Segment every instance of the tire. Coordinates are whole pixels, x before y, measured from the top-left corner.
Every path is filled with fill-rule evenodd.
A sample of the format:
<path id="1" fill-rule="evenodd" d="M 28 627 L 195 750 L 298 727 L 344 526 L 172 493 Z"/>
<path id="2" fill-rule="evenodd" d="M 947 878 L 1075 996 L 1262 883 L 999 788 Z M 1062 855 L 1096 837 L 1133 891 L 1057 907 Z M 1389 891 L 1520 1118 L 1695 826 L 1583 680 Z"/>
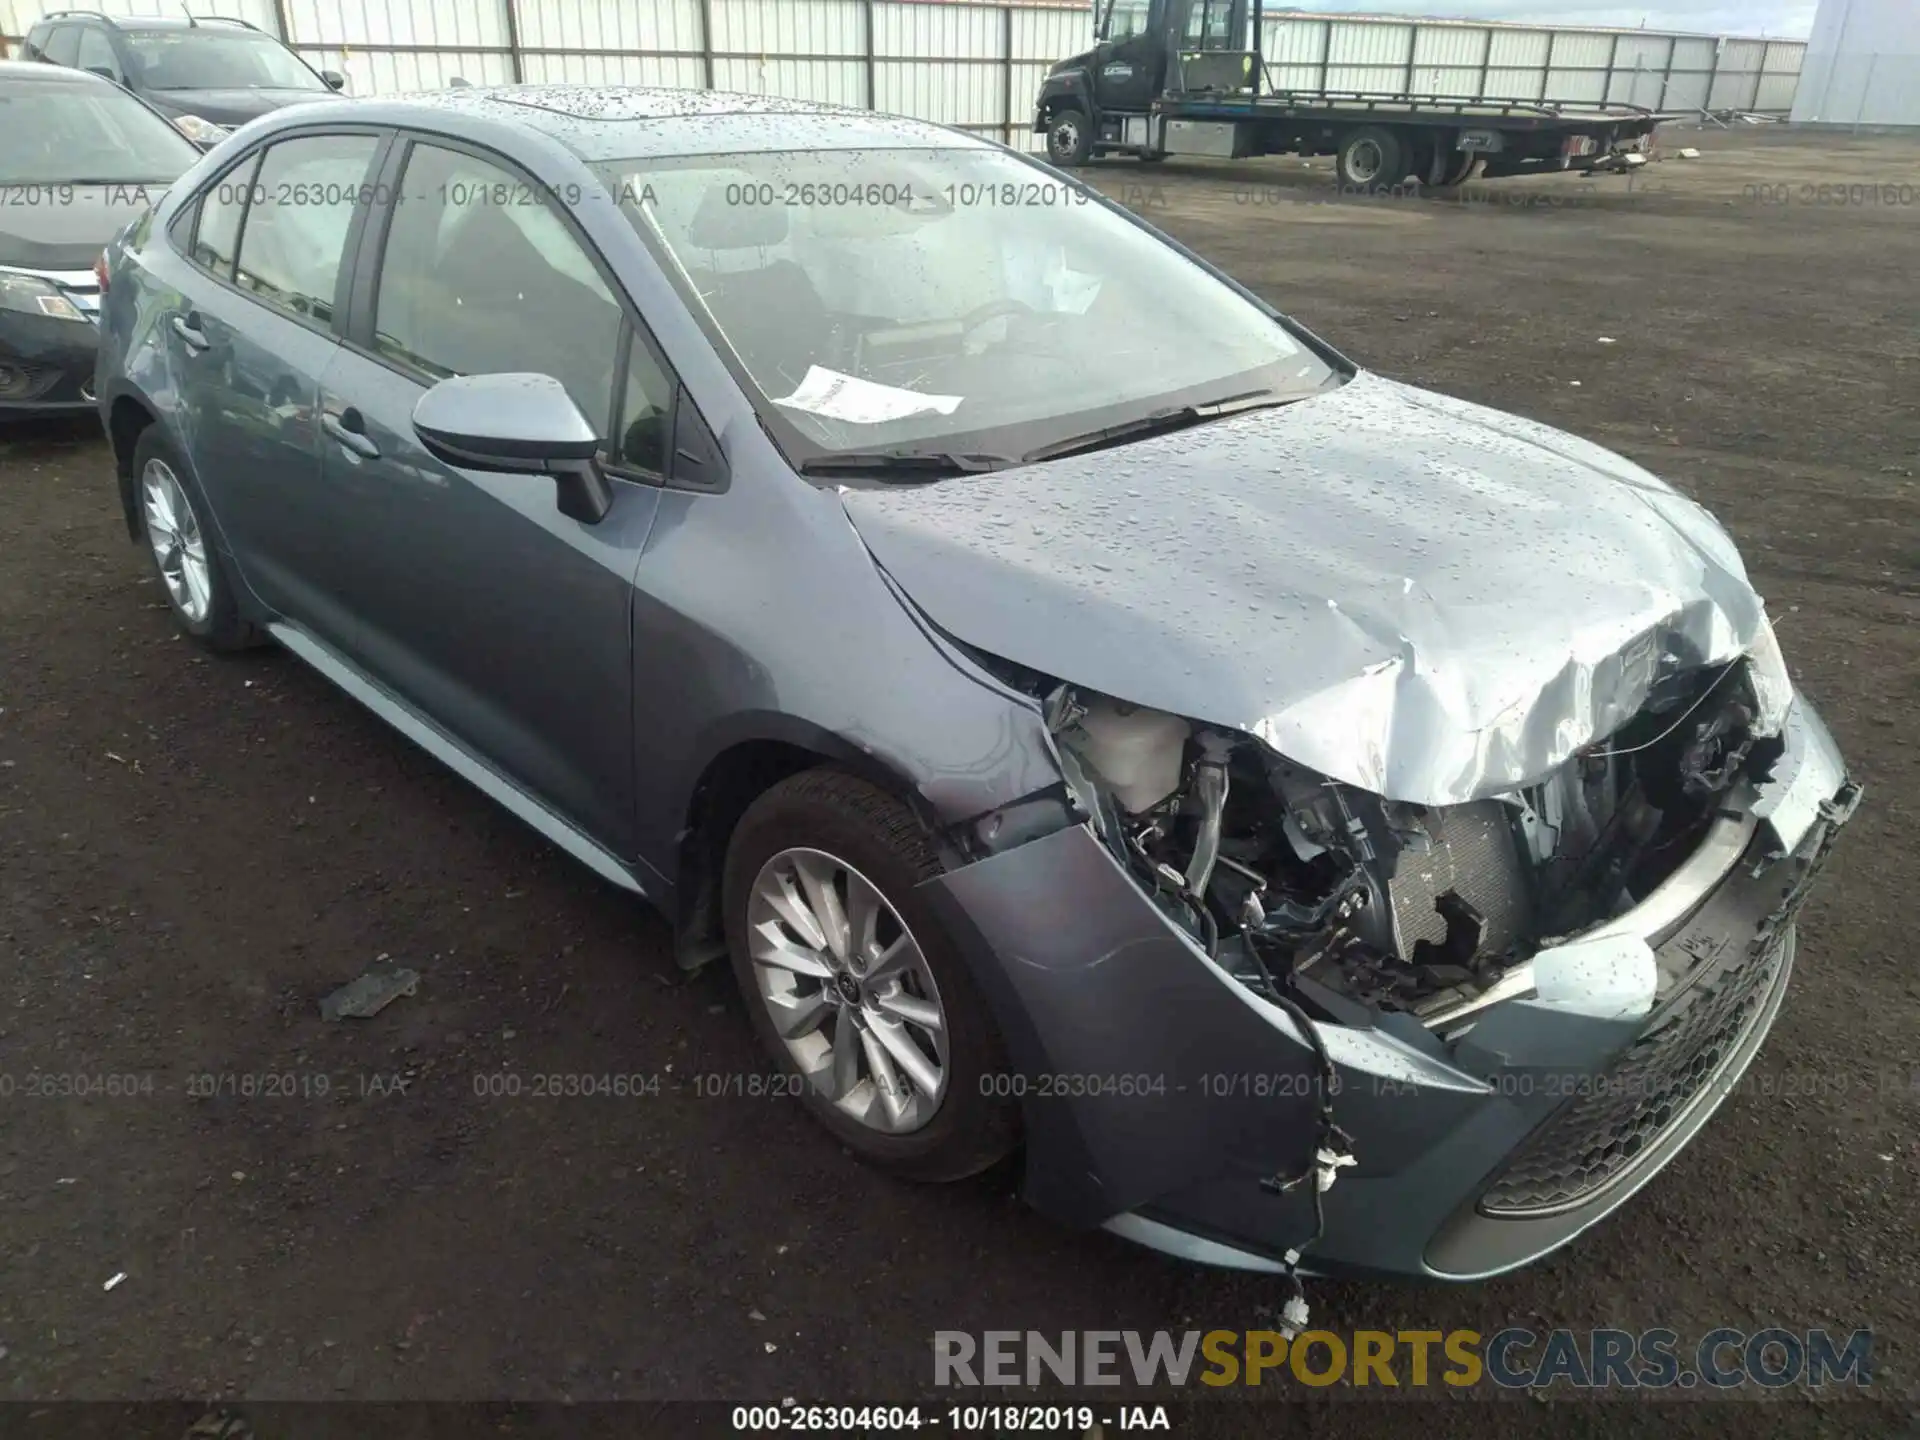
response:
<path id="1" fill-rule="evenodd" d="M 1431 132 L 1416 132 L 1408 142 L 1405 162 L 1408 175 L 1423 188 L 1433 184 L 1433 173 L 1437 152 L 1437 146 Z"/>
<path id="2" fill-rule="evenodd" d="M 1407 174 L 1406 150 L 1400 138 L 1391 130 L 1376 126 L 1366 126 L 1353 131 L 1343 139 L 1336 154 L 1335 165 L 1336 177 L 1341 187 L 1370 192 L 1390 187 L 1401 182 Z"/>
<path id="3" fill-rule="evenodd" d="M 814 1118 L 864 1161 L 890 1173 L 921 1181 L 952 1181 L 980 1172 L 1010 1153 L 1018 1137 L 1013 1102 L 986 1094 L 990 1077 L 1008 1074 L 1003 1048 L 967 966 L 917 887 L 942 869 L 910 809 L 858 776 L 816 768 L 775 785 L 750 806 L 731 837 L 725 863 L 722 900 L 729 953 L 755 1032 Z M 868 966 L 814 943 L 789 919 L 795 897 L 807 902 L 823 879 L 844 916 L 861 914 L 852 887 L 864 880 L 891 911 L 875 922 Z M 932 1032 L 899 1022 L 863 997 L 898 985 L 891 1004 L 907 1002 L 940 1014 L 945 1051 L 935 1056 Z M 902 1040 L 919 1050 L 921 1074 L 937 1067 L 943 1082 L 933 1097 L 896 1060 Z M 798 975 L 756 953 L 817 958 L 831 978 Z M 889 955 L 915 955 L 919 957 L 873 986 Z M 848 1072 L 841 1076 L 841 1027 L 851 1025 Z M 872 1050 L 885 1054 L 894 1084 L 882 1086 Z M 830 991 L 843 996 L 811 1008 L 806 997 Z M 889 1093 L 906 1109 L 903 1118 L 890 1115 Z M 848 984 L 864 998 L 847 997 Z"/>
<path id="4" fill-rule="evenodd" d="M 1091 158 L 1093 139 L 1091 120 L 1085 112 L 1075 107 L 1063 107 L 1056 110 L 1049 121 L 1046 139 L 1049 160 L 1057 166 L 1078 167 L 1086 165 Z"/>
<path id="5" fill-rule="evenodd" d="M 241 617 L 230 573 L 206 522 L 208 512 L 204 497 L 176 446 L 155 423 L 143 430 L 133 453 L 134 495 L 138 528 L 177 627 L 202 647 L 217 653 L 237 651 L 265 643 L 260 632 Z"/>
<path id="6" fill-rule="evenodd" d="M 1138 156 L 1142 164 L 1159 164 L 1164 162 L 1168 157 L 1165 152 L 1144 154 Z"/>

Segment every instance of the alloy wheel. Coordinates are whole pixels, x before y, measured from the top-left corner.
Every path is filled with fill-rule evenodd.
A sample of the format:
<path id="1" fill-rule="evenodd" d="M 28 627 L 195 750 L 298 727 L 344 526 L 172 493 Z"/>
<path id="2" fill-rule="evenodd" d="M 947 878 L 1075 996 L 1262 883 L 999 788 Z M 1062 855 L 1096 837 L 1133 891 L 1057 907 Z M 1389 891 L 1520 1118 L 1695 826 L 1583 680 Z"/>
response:
<path id="1" fill-rule="evenodd" d="M 880 889 L 850 865 L 818 849 L 792 848 L 775 853 L 761 868 L 749 892 L 747 931 L 759 996 L 789 1053 L 815 1090 L 848 1116 L 882 1134 L 905 1135 L 929 1124 L 945 1096 L 948 1070 L 948 1024 L 937 986 L 917 941 Z"/>
<path id="2" fill-rule="evenodd" d="M 211 602 L 211 578 L 205 539 L 196 515 L 176 475 L 164 461 L 156 458 L 147 461 L 142 474 L 142 501 L 148 537 L 173 604 L 190 623 L 199 624 L 207 618 Z"/>

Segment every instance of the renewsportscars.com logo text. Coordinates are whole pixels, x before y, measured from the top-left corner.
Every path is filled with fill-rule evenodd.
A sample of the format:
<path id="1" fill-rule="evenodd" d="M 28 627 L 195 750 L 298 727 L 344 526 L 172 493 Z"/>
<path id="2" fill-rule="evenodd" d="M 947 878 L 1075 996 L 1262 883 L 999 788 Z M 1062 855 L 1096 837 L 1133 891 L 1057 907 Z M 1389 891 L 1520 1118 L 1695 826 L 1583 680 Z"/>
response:
<path id="1" fill-rule="evenodd" d="M 1223 1386 L 1277 1384 L 1460 1388 L 1484 1384 L 1524 1390 L 1563 1382 L 1573 1388 L 1643 1389 L 1871 1385 L 1871 1330 L 1859 1329 L 1841 1337 L 1821 1328 L 1808 1331 L 1713 1329 L 1689 1345 L 1669 1329 L 1531 1330 L 1512 1326 L 1484 1336 L 1479 1331 L 1305 1331 L 1292 1339 L 1272 1330 L 1231 1331 L 934 1332 L 934 1383 L 940 1387 L 1089 1386 Z"/>

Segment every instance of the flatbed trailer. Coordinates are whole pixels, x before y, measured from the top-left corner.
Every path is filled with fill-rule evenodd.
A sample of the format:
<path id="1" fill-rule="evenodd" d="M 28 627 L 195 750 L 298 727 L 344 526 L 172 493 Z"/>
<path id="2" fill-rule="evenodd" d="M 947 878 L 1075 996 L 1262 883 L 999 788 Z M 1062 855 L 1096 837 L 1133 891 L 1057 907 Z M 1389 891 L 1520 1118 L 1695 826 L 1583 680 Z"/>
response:
<path id="1" fill-rule="evenodd" d="M 1341 186 L 1374 191 L 1410 181 L 1443 189 L 1474 178 L 1625 167 L 1648 149 L 1662 114 L 1640 106 L 1368 92 L 1297 92 L 1274 87 L 1262 51 L 1258 0 L 1098 0 L 1096 47 L 1051 66 L 1036 107 L 1035 124 L 1055 164 L 1075 167 L 1100 156 L 1129 155 L 1150 163 L 1173 155 L 1226 158 L 1287 154 L 1334 156 L 1334 175 Z"/>

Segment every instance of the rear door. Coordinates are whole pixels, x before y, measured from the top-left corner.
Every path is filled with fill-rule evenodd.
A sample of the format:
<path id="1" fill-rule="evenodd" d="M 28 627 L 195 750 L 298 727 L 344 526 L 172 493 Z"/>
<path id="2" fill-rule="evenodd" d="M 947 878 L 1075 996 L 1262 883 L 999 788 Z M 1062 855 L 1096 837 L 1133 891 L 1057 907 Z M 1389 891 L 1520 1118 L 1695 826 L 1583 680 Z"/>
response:
<path id="1" fill-rule="evenodd" d="M 382 190 L 396 198 L 367 233 L 349 343 L 324 379 L 325 485 L 366 495 L 363 519 L 333 537 L 363 554 L 368 570 L 358 657 L 366 670 L 503 774 L 616 854 L 631 854 L 632 743 L 631 582 L 655 513 L 675 388 L 644 335 L 635 333 L 612 280 L 548 190 L 501 158 L 438 139 L 418 138 Z M 454 468 L 431 456 L 413 433 L 411 414 L 428 387 L 451 374 L 542 372 L 560 380 L 603 439 L 614 490 L 612 511 L 592 526 L 561 515 L 551 479 Z"/>
<path id="2" fill-rule="evenodd" d="M 185 403 L 180 408 L 191 458 L 244 581 L 268 608 L 298 620 L 340 648 L 351 645 L 355 623 L 348 597 L 359 588 L 353 577 L 360 557 L 334 539 L 334 529 L 356 506 L 352 476 L 323 477 L 320 464 L 319 381 L 340 345 L 336 328 L 347 282 L 346 258 L 356 234 L 356 207 L 386 139 L 377 129 L 299 134 L 273 141 L 202 193 L 189 253 L 205 279 L 165 320 Z"/>

